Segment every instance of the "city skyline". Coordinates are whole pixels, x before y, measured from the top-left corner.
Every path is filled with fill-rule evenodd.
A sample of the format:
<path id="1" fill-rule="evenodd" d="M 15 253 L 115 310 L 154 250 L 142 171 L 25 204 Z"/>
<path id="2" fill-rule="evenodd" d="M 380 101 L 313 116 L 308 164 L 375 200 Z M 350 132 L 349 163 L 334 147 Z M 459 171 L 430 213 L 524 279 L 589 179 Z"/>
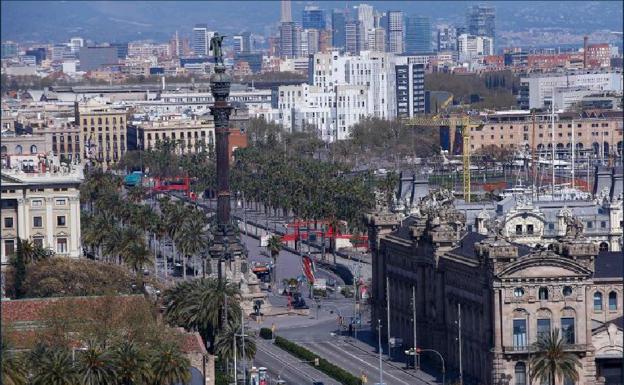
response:
<path id="1" fill-rule="evenodd" d="M 266 35 L 266 28 L 276 30 L 280 20 L 280 1 L 262 2 L 178 2 L 159 2 L 157 7 L 149 7 L 146 2 L 36 2 L 20 3 L 6 0 L 2 5 L 2 30 L 3 40 L 9 40 L 45 42 L 57 41 L 77 35 L 96 42 L 111 41 L 151 40 L 164 41 L 177 31 L 183 36 L 191 36 L 194 24 L 207 24 L 210 30 L 220 30 L 227 34 L 236 34 L 246 29 L 256 34 Z M 517 31 L 533 28 L 543 29 L 552 28 L 574 29 L 580 33 L 590 33 L 601 30 L 621 31 L 622 6 L 616 2 L 527 2 L 444 2 L 440 3 L 426 2 L 411 3 L 396 1 L 380 2 L 338 1 L 316 2 L 293 1 L 291 5 L 293 22 L 301 25 L 303 9 L 307 6 L 316 5 L 330 15 L 332 9 L 349 8 L 352 13 L 358 4 L 369 4 L 378 11 L 399 10 L 406 16 L 430 16 L 432 29 L 438 24 L 465 25 L 467 9 L 473 5 L 483 4 L 495 6 L 497 15 L 497 29 L 501 31 Z M 228 17 L 223 8 L 226 3 L 237 8 L 237 18 L 223 22 Z M 601 21 L 589 19 L 575 22 L 574 18 L 589 13 L 602 13 Z M 543 11 L 550 11 L 563 17 L 543 17 Z M 24 20 L 19 26 L 11 21 L 19 19 Z M 523 8 L 522 4 L 532 4 Z"/>

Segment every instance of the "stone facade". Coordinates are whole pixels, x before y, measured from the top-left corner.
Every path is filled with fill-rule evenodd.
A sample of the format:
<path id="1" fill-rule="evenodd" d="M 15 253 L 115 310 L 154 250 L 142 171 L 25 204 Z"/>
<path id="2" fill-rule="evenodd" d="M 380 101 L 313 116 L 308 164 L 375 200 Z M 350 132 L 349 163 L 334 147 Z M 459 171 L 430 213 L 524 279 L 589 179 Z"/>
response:
<path id="1" fill-rule="evenodd" d="M 8 263 L 10 255 L 16 251 L 17 243 L 17 237 L 30 240 L 54 251 L 57 255 L 77 258 L 82 254 L 81 249 L 79 186 L 83 179 L 83 174 L 80 166 L 66 166 L 62 167 L 51 165 L 47 171 L 38 169 L 33 172 L 25 172 L 15 169 L 2 169 L 2 191 L 1 230 L 2 238 L 1 257 L 2 265 Z"/>
<path id="2" fill-rule="evenodd" d="M 563 220 L 565 230 L 546 247 L 535 243 L 543 230 L 540 213 L 530 206 L 495 221 L 489 219 L 486 214 L 478 215 L 478 232 L 467 231 L 465 215 L 456 209 L 449 194 L 436 192 L 422 199 L 411 215 L 400 222 L 378 221 L 379 215 L 369 217 L 369 237 L 373 254 L 373 319 L 381 319 L 386 331 L 386 290 L 390 293 L 391 330 L 406 343 L 405 348 L 412 347 L 414 339 L 412 317 L 412 287 L 416 288 L 417 346 L 437 350 L 445 357 L 449 370 L 457 370 L 459 366 L 458 332 L 458 313 L 461 306 L 461 321 L 463 378 L 466 384 L 524 385 L 529 383 L 530 357 L 537 353 L 534 346 L 539 334 L 557 328 L 566 339 L 566 350 L 578 356 L 582 364 L 577 385 L 614 383 L 612 357 L 618 352 L 622 356 L 622 341 L 614 338 L 621 333 L 622 304 L 621 257 L 617 253 L 599 250 L 599 245 L 583 236 L 582 223 L 564 213 Z M 529 224 L 534 226 L 530 235 L 526 232 Z"/>

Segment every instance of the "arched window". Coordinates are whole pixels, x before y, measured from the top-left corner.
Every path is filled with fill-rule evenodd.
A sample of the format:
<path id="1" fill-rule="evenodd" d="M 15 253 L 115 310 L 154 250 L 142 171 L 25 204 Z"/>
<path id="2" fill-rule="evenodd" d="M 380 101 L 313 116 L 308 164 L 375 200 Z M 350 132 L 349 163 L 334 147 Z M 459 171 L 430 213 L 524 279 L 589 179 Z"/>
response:
<path id="1" fill-rule="evenodd" d="M 525 363 L 521 362 L 518 362 L 515 366 L 515 385 L 526 385 L 526 367 Z"/>
<path id="2" fill-rule="evenodd" d="M 599 247 L 599 251 L 609 251 L 609 247 L 608 243 L 604 242 L 600 243 Z"/>
<path id="3" fill-rule="evenodd" d="M 617 293 L 613 291 L 612 290 L 609 294 L 608 298 L 609 306 L 609 310 L 614 311 L 612 310 L 617 310 Z"/>
<path id="4" fill-rule="evenodd" d="M 513 293 L 514 295 L 514 297 L 522 297 L 524 294 L 524 289 L 519 287 L 517 288 L 515 288 Z"/>
<path id="5" fill-rule="evenodd" d="M 0 149 L 0 151 L 2 154 L 6 154 L 7 152 L 7 147 L 4 145 L 2 145 Z"/>
<path id="6" fill-rule="evenodd" d="M 595 292 L 593 297 L 594 307 L 594 311 L 602 311 L 603 305 L 603 300 L 602 293 L 599 292 Z"/>
<path id="7" fill-rule="evenodd" d="M 117 121 L 116 117 L 113 117 L 112 119 L 112 123 L 115 124 L 116 124 L 116 119 Z"/>
<path id="8" fill-rule="evenodd" d="M 98 125 L 101 125 L 102 123 L 102 119 L 100 116 L 98 119 Z"/>
<path id="9" fill-rule="evenodd" d="M 563 295 L 566 297 L 572 295 L 572 288 L 569 286 L 565 286 L 562 291 Z"/>
<path id="10" fill-rule="evenodd" d="M 539 300 L 548 300 L 548 289 L 545 287 L 540 287 L 538 292 L 538 296 Z"/>
<path id="11" fill-rule="evenodd" d="M 19 155 L 22 154 L 23 150 L 21 145 L 16 145 L 15 148 L 15 153 Z"/>
<path id="12" fill-rule="evenodd" d="M 37 146 L 35 145 L 31 145 L 30 149 L 30 153 L 32 154 L 36 154 L 37 152 Z"/>

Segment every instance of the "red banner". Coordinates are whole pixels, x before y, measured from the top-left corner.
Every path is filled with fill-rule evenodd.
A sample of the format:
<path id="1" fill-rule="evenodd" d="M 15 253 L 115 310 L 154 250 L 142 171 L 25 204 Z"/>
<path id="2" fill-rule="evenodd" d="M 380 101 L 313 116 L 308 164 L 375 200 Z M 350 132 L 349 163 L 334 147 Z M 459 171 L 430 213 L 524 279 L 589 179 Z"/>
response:
<path id="1" fill-rule="evenodd" d="M 315 280 L 314 273 L 314 264 L 312 260 L 309 256 L 302 256 L 302 266 L 303 272 L 307 279 L 309 283 L 310 284 L 314 284 Z"/>

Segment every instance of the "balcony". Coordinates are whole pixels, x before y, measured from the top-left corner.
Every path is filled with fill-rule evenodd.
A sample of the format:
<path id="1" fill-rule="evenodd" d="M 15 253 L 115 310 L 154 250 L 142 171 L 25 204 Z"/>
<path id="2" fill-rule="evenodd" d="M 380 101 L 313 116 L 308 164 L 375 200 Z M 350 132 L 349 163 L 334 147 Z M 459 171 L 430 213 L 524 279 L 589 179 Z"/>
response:
<path id="1" fill-rule="evenodd" d="M 503 349 L 504 354 L 520 354 L 537 353 L 538 349 L 534 346 L 504 346 Z M 587 351 L 587 344 L 564 344 L 564 350 L 570 352 L 583 352 Z"/>

